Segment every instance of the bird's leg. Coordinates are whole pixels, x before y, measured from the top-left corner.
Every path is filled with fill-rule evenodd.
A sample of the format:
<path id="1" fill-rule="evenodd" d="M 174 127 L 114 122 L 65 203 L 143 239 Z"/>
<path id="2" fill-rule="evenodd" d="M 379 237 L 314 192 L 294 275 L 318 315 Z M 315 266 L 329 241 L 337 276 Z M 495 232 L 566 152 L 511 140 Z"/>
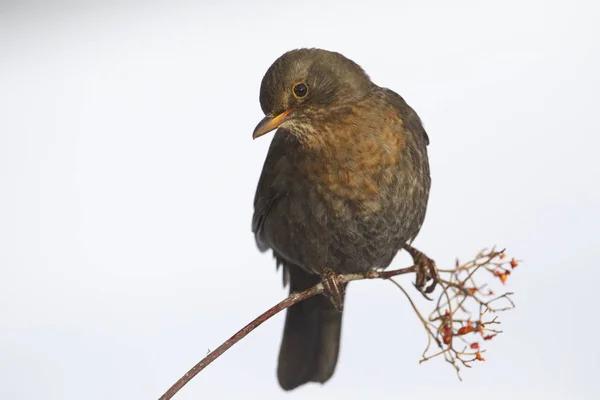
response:
<path id="1" fill-rule="evenodd" d="M 336 272 L 331 269 L 327 268 L 323 270 L 321 275 L 322 281 L 324 288 L 324 295 L 328 297 L 337 310 L 341 312 L 343 310 L 344 290 L 344 284 L 340 282 L 339 276 Z"/>
<path id="2" fill-rule="evenodd" d="M 413 257 L 413 262 L 416 268 L 416 279 L 415 286 L 423 295 L 426 299 L 431 300 L 427 295 L 433 292 L 436 286 L 439 281 L 439 277 L 435 261 L 426 256 L 425 254 L 413 247 L 407 244 L 402 247 Z M 430 285 L 426 287 L 427 282 L 432 281 Z"/>

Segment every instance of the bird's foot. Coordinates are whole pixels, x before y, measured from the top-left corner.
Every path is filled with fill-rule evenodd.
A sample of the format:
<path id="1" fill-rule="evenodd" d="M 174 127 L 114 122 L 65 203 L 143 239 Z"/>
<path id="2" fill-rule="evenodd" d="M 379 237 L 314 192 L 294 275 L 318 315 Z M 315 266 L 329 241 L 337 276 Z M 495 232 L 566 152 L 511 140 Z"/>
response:
<path id="1" fill-rule="evenodd" d="M 321 275 L 322 281 L 324 288 L 324 294 L 330 300 L 337 310 L 341 312 L 343 310 L 344 290 L 345 289 L 344 285 L 340 280 L 339 275 L 331 269 L 325 269 Z"/>
<path id="2" fill-rule="evenodd" d="M 429 300 L 433 300 L 427 295 L 433 292 L 436 286 L 439 281 L 439 277 L 435 261 L 429 258 L 424 253 L 407 244 L 403 247 L 410 254 L 413 259 L 414 266 L 416 267 L 416 279 L 414 286 L 420 291 L 423 296 Z M 426 286 L 429 281 L 431 281 L 431 285 Z"/>

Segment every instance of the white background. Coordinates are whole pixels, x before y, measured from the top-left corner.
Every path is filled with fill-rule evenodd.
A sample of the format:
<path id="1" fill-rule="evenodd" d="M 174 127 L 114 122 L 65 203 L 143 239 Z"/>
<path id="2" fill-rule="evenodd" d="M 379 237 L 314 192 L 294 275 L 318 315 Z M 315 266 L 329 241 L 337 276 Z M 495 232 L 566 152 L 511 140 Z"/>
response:
<path id="1" fill-rule="evenodd" d="M 180 392 L 175 399 L 363 399 L 420 399 L 599 398 L 600 364 L 598 311 L 599 135 L 600 14 L 595 2 L 507 1 L 499 2 L 428 1 L 362 2 L 92 2 L 0 2 L 0 399 L 156 399 L 186 370 L 244 324 L 286 295 L 270 255 L 258 253 L 250 229 L 254 191 L 271 136 L 251 141 L 252 130 L 262 116 L 258 101 L 259 84 L 268 66 L 287 49 L 313 46 L 339 51 L 363 66 L 377 84 L 397 90 L 420 114 L 429 133 L 433 186 L 426 223 L 415 244 L 444 266 L 452 266 L 455 256 L 465 260 L 483 247 L 497 244 L 525 262 L 511 275 L 506 288 L 516 292 L 517 309 L 503 316 L 505 333 L 488 344 L 487 361 L 464 373 L 460 383 L 449 365 L 439 360 L 418 365 L 426 336 L 401 293 L 387 282 L 358 282 L 350 287 L 345 314 L 341 355 L 335 375 L 326 385 L 308 385 L 288 394 L 281 391 L 274 376 L 284 314 L 266 323 L 209 367 Z M 402 254 L 392 266 L 406 266 L 410 260 Z"/>

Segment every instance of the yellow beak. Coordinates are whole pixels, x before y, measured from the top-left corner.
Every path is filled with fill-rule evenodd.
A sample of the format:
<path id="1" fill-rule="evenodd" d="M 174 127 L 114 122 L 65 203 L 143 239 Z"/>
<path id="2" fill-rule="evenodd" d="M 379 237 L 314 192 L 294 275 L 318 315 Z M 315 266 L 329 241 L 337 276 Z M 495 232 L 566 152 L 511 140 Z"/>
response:
<path id="1" fill-rule="evenodd" d="M 254 130 L 252 137 L 255 139 L 277 128 L 285 121 L 292 110 L 287 110 L 275 116 L 271 114 L 266 115 L 258 124 Z"/>

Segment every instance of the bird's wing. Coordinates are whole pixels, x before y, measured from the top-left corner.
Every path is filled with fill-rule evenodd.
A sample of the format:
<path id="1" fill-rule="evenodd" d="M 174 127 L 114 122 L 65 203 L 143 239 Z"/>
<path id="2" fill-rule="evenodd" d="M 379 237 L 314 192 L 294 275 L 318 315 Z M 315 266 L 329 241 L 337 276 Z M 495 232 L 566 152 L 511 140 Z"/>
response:
<path id="1" fill-rule="evenodd" d="M 252 220 L 252 230 L 255 235 L 256 243 L 260 251 L 265 251 L 269 249 L 269 245 L 264 240 L 264 236 L 262 231 L 264 221 L 272 206 L 283 193 L 278 192 L 273 186 L 273 184 L 278 175 L 278 164 L 286 157 L 285 139 L 284 137 L 285 133 L 283 129 L 279 129 L 275 134 L 271 143 L 263 168 L 257 187 L 254 202 L 254 212 Z"/>
<path id="2" fill-rule="evenodd" d="M 399 111 L 402 117 L 405 129 L 420 137 L 425 140 L 425 145 L 429 145 L 430 142 L 429 137 L 424 127 L 420 118 L 414 110 L 406 102 L 401 96 L 392 90 L 388 89 L 385 89 L 391 102 Z"/>
<path id="3" fill-rule="evenodd" d="M 429 190 L 431 182 L 427 152 L 426 149 L 430 142 L 428 135 L 418 114 L 406 102 L 400 95 L 389 89 L 385 89 L 387 93 L 389 101 L 398 111 L 401 116 L 403 123 L 402 128 L 404 132 L 412 137 L 413 143 L 413 153 L 419 153 L 421 161 L 419 170 L 421 175 L 418 180 L 419 186 L 418 190 L 421 192 L 421 196 L 426 203 L 429 196 Z M 424 216 L 417 213 L 413 217 L 413 222 L 409 225 L 413 226 L 413 234 L 408 238 L 407 243 L 412 243 L 421 228 L 421 226 Z"/>

